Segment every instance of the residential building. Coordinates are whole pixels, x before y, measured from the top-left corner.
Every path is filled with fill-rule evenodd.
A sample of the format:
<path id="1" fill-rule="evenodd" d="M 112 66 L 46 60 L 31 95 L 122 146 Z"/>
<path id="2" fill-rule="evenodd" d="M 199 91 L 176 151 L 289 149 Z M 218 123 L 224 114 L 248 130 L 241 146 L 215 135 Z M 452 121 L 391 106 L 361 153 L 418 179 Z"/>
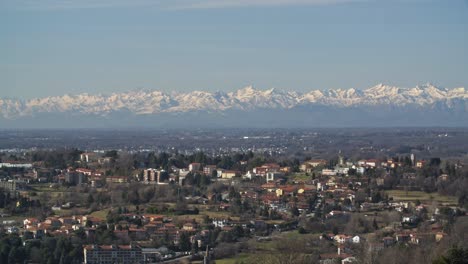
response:
<path id="1" fill-rule="evenodd" d="M 84 248 L 84 264 L 105 264 L 122 263 L 137 264 L 144 263 L 142 251 L 139 246 L 131 245 L 85 245 Z"/>
<path id="2" fill-rule="evenodd" d="M 268 182 L 275 181 L 283 177 L 284 177 L 284 173 L 278 172 L 267 172 L 266 175 L 266 181 Z"/>
<path id="3" fill-rule="evenodd" d="M 92 153 L 84 153 L 80 154 L 80 161 L 87 162 L 87 163 L 90 162 L 94 162 L 98 160 L 98 156 L 97 153 L 96 153 L 90 152 Z"/>
<path id="4" fill-rule="evenodd" d="M 240 172 L 236 171 L 231 171 L 225 170 L 227 171 L 222 171 L 221 176 L 221 178 L 226 179 L 230 179 L 232 178 L 240 175 Z"/>
<path id="5" fill-rule="evenodd" d="M 214 170 L 215 172 L 216 168 L 216 165 L 206 165 L 205 167 L 204 165 L 203 172 L 206 176 L 207 175 L 211 176 Z"/>
<path id="6" fill-rule="evenodd" d="M 189 168 L 188 168 L 190 172 L 193 172 L 200 171 L 201 165 L 200 163 L 191 163 L 190 165 L 189 163 Z"/>
<path id="7" fill-rule="evenodd" d="M 28 163 L 23 163 L 15 162 L 11 161 L 13 162 L 1 162 L 0 164 L 0 168 L 4 167 L 13 168 L 32 168 L 32 164 Z"/>
<path id="8" fill-rule="evenodd" d="M 150 169 L 145 169 L 143 172 L 143 181 L 146 183 L 159 183 L 160 181 L 161 174 L 163 171 L 155 169 L 149 168 Z"/>
<path id="9" fill-rule="evenodd" d="M 18 193 L 18 189 L 17 182 L 14 180 L 10 180 L 8 181 L 0 181 L 0 190 L 4 191 L 9 193 L 11 197 L 16 197 Z"/>

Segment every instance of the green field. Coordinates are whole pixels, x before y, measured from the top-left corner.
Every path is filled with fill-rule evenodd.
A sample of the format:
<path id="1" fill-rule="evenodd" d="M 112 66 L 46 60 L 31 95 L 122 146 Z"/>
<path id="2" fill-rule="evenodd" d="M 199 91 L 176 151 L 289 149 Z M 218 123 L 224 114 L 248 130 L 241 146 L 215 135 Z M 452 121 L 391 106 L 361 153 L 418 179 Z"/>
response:
<path id="1" fill-rule="evenodd" d="M 276 256 L 281 257 L 283 253 L 288 254 L 288 249 L 284 246 L 292 244 L 302 246 L 306 245 L 310 241 L 319 239 L 319 234 L 300 234 L 296 231 L 290 231 L 271 236 L 271 241 L 263 241 L 261 242 L 254 238 L 248 241 L 248 251 L 229 258 L 219 259 L 215 260 L 217 264 L 226 264 L 249 263 L 256 263 L 262 259 L 276 259 Z M 302 252 L 302 248 L 300 253 L 297 252 L 292 254 L 307 255 L 311 253 Z"/>
<path id="2" fill-rule="evenodd" d="M 42 183 L 40 184 L 32 184 L 28 185 L 32 188 L 33 191 L 40 192 L 67 192 L 68 190 L 66 187 L 57 185 L 51 188 L 51 184 L 49 183 L 46 184 Z"/>
<path id="3" fill-rule="evenodd" d="M 219 264 L 228 264 L 245 263 L 249 263 L 249 259 L 250 255 L 246 253 L 242 253 L 230 258 L 228 258 L 216 260 L 216 263 Z"/>
<path id="4" fill-rule="evenodd" d="M 456 197 L 452 196 L 447 196 L 441 195 L 437 193 L 429 193 L 418 191 L 391 190 L 390 191 L 386 191 L 386 193 L 389 197 L 393 197 L 393 200 L 398 201 L 411 201 L 413 202 L 418 200 L 422 202 L 431 202 L 435 201 L 441 204 L 452 205 L 456 205 L 457 201 Z"/>
<path id="5" fill-rule="evenodd" d="M 103 209 L 105 210 L 96 211 L 90 214 L 90 216 L 98 218 L 105 220 L 107 217 L 108 213 L 110 209 Z"/>
<path id="6" fill-rule="evenodd" d="M 307 175 L 304 173 L 296 173 L 294 174 L 290 176 L 289 176 L 288 180 L 291 181 L 306 181 L 312 179 L 312 176 L 308 175 Z"/>

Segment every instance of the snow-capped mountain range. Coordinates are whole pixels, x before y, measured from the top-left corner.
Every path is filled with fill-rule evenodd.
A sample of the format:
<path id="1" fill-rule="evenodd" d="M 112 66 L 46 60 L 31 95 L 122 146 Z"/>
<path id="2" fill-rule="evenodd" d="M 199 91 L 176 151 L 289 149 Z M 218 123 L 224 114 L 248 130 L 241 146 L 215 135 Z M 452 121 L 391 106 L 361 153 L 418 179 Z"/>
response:
<path id="1" fill-rule="evenodd" d="M 203 111 L 213 113 L 220 113 L 231 110 L 240 111 L 250 111 L 270 109 L 293 109 L 298 107 L 317 106 L 324 106 L 341 109 L 346 108 L 361 107 L 390 106 L 394 108 L 411 106 L 423 109 L 428 108 L 441 107 L 446 110 L 455 108 L 467 114 L 468 108 L 468 92 L 463 88 L 445 89 L 429 84 L 408 88 L 403 88 L 380 84 L 364 90 L 348 89 L 314 90 L 304 93 L 274 89 L 264 90 L 258 90 L 250 86 L 230 93 L 196 91 L 184 93 L 178 92 L 167 93 L 159 91 L 143 90 L 138 90 L 108 95 L 94 95 L 88 94 L 68 95 L 21 100 L 0 98 L 0 115 L 4 120 L 28 117 L 46 113 L 65 113 L 75 115 L 83 115 L 106 116 L 112 113 L 123 111 L 138 115 L 156 115 L 164 113 L 181 113 Z"/>

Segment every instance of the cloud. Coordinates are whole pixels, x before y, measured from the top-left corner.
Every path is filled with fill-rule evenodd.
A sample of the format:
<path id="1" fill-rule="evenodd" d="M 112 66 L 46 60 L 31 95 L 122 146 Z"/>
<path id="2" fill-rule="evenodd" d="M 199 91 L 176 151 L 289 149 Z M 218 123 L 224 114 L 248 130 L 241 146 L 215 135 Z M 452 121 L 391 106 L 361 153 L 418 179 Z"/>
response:
<path id="1" fill-rule="evenodd" d="M 85 9 L 108 8 L 150 7 L 161 9 L 208 9 L 223 8 L 244 7 L 267 6 L 279 6 L 302 5 L 324 5 L 354 2 L 361 2 L 366 0 L 0 0 L 0 8 L 14 9 L 43 10 Z"/>

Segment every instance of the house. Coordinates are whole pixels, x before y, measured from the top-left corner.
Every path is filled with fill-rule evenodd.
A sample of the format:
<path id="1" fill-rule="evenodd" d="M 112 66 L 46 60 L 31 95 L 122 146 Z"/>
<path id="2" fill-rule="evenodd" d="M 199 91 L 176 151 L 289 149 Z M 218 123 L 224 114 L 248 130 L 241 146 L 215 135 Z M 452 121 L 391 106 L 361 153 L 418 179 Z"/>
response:
<path id="1" fill-rule="evenodd" d="M 146 221 L 149 222 L 162 222 L 164 220 L 164 216 L 163 215 L 149 214 L 144 214 L 142 218 Z"/>
<path id="2" fill-rule="evenodd" d="M 222 227 L 226 226 L 230 226 L 230 222 L 228 220 L 224 219 L 214 219 L 212 222 L 212 224 L 216 227 L 224 228 Z"/>
<path id="3" fill-rule="evenodd" d="M 248 171 L 244 176 L 243 174 L 243 178 L 246 179 L 252 179 L 257 176 L 256 174 L 250 171 Z"/>
<path id="4" fill-rule="evenodd" d="M 394 237 L 396 237 L 396 241 L 399 242 L 409 242 L 411 239 L 410 235 L 406 233 L 399 233 Z"/>
<path id="5" fill-rule="evenodd" d="M 336 166 L 334 170 L 336 174 L 343 175 L 348 175 L 349 169 L 348 167 L 344 167 Z"/>
<path id="6" fill-rule="evenodd" d="M 430 233 L 411 233 L 410 236 L 410 242 L 414 244 L 419 244 L 430 241 L 431 242 L 435 240 L 434 234 Z"/>
<path id="7" fill-rule="evenodd" d="M 425 160 L 418 160 L 416 163 L 416 167 L 419 168 L 425 167 L 423 166 L 427 163 L 426 162 Z"/>
<path id="8" fill-rule="evenodd" d="M 353 263 L 357 263 L 357 259 L 354 257 L 347 257 L 343 259 L 342 258 L 341 264 Z"/>
<path id="9" fill-rule="evenodd" d="M 207 175 L 211 176 L 213 172 L 214 171 L 215 171 L 217 167 L 215 166 L 217 165 L 205 165 L 203 169 L 203 173 L 206 175 Z"/>
<path id="10" fill-rule="evenodd" d="M 253 173 L 254 173 L 260 176 L 264 176 L 269 172 L 279 172 L 281 167 L 278 164 L 274 163 L 267 163 L 269 164 L 265 164 L 260 167 L 257 167 L 253 169 Z"/>
<path id="11" fill-rule="evenodd" d="M 226 171 L 222 171 L 221 176 L 221 178 L 226 179 L 230 179 L 234 177 L 236 177 L 240 175 L 240 172 L 238 171 L 224 170 Z"/>
<path id="12" fill-rule="evenodd" d="M 75 220 L 71 217 L 62 217 L 58 219 L 63 225 L 71 225 L 75 223 Z"/>
<path id="13" fill-rule="evenodd" d="M 364 167 L 375 168 L 377 166 L 378 162 L 378 160 L 374 159 L 371 159 L 367 160 L 360 160 L 358 161 L 358 165 Z"/>
<path id="14" fill-rule="evenodd" d="M 443 238 L 447 236 L 447 233 L 443 232 L 438 232 L 435 234 L 435 238 L 436 242 L 440 242 Z"/>
<path id="15" fill-rule="evenodd" d="M 410 216 L 405 216 L 402 218 L 402 222 L 403 224 L 412 225 L 416 225 L 420 222 L 420 218 L 417 216 L 414 215 Z"/>
<path id="16" fill-rule="evenodd" d="M 326 165 L 328 162 L 326 160 L 322 159 L 313 159 L 311 160 L 306 161 L 302 164 L 308 164 L 313 167 L 317 167 L 319 166 Z"/>
<path id="17" fill-rule="evenodd" d="M 298 186 L 294 185 L 282 185 L 284 186 L 279 186 L 276 190 L 277 197 L 278 196 L 289 195 L 293 195 L 293 194 L 298 192 Z"/>
<path id="18" fill-rule="evenodd" d="M 45 236 L 45 235 L 47 232 L 48 231 L 42 228 L 30 227 L 27 230 L 27 231 L 32 233 L 34 239 L 40 239 Z"/>
<path id="19" fill-rule="evenodd" d="M 192 163 L 190 164 L 189 165 L 188 170 L 191 172 L 195 172 L 200 171 L 201 167 L 201 164 L 199 163 Z"/>
<path id="20" fill-rule="evenodd" d="M 300 165 L 299 170 L 302 172 L 308 173 L 312 173 L 314 169 L 314 167 L 308 163 L 304 163 Z"/>
<path id="21" fill-rule="evenodd" d="M 395 241 L 393 237 L 385 237 L 382 239 L 384 247 L 389 247 L 394 245 L 395 243 Z"/>
<path id="22" fill-rule="evenodd" d="M 98 160 L 98 156 L 97 153 L 89 152 L 85 153 L 80 154 L 80 161 L 89 163 L 90 162 L 94 162 Z"/>
<path id="23" fill-rule="evenodd" d="M 75 170 L 78 174 L 79 173 L 89 176 L 93 175 L 93 170 L 88 169 L 84 168 L 78 168 Z"/>
<path id="24" fill-rule="evenodd" d="M 292 168 L 288 166 L 289 167 L 281 167 L 279 171 L 284 173 L 287 174 L 291 173 L 292 172 Z"/>
<path id="25" fill-rule="evenodd" d="M 262 185 L 261 186 L 262 189 L 267 190 L 267 192 L 274 192 L 276 190 L 277 184 L 273 182 L 268 182 L 270 183 L 266 183 Z"/>
<path id="26" fill-rule="evenodd" d="M 105 157 L 101 158 L 98 158 L 98 163 L 101 164 L 107 164 L 111 163 L 112 159 L 111 157 Z"/>
<path id="27" fill-rule="evenodd" d="M 283 177 L 284 177 L 284 173 L 278 172 L 267 172 L 266 175 L 266 181 L 269 182 L 275 181 Z"/>
<path id="28" fill-rule="evenodd" d="M 261 166 L 264 167 L 268 169 L 268 171 L 279 171 L 280 169 L 280 165 L 279 165 L 275 163 L 267 163 Z"/>
<path id="29" fill-rule="evenodd" d="M 329 169 L 322 169 L 322 172 L 321 172 L 323 176 L 335 176 L 337 174 L 335 170 Z"/>
<path id="30" fill-rule="evenodd" d="M 438 178 L 439 181 L 447 181 L 449 177 L 447 174 L 441 174 Z"/>
<path id="31" fill-rule="evenodd" d="M 53 228 L 59 228 L 62 224 L 62 222 L 57 218 L 50 217 L 48 218 L 44 221 L 44 225 L 51 226 Z"/>
<path id="32" fill-rule="evenodd" d="M 27 218 L 23 220 L 23 224 L 24 228 L 28 228 L 32 226 L 36 226 L 39 222 L 40 221 L 36 218 Z"/>
<path id="33" fill-rule="evenodd" d="M 365 170 L 365 168 L 361 166 L 354 168 L 356 169 L 356 173 L 359 174 L 364 174 Z"/>
<path id="34" fill-rule="evenodd" d="M 356 235 L 357 236 L 352 237 L 352 238 L 351 242 L 354 243 L 358 244 L 359 243 L 361 242 L 361 238 L 360 237 Z"/>
<path id="35" fill-rule="evenodd" d="M 349 242 L 351 242 L 353 238 L 354 237 L 342 234 L 337 234 L 339 235 L 335 235 L 334 238 L 335 242 L 340 243 L 338 244 L 343 244 Z"/>
<path id="36" fill-rule="evenodd" d="M 366 160 L 366 166 L 368 167 L 375 168 L 377 166 L 378 162 L 378 160 L 374 159 L 368 159 L 370 160 Z"/>
<path id="37" fill-rule="evenodd" d="M 253 173 L 260 176 L 265 176 L 267 172 L 267 168 L 263 167 L 257 167 L 253 169 Z"/>
<path id="38" fill-rule="evenodd" d="M 187 222 L 189 223 L 185 223 L 182 228 L 185 231 L 196 231 L 196 224 L 192 222 Z"/>

